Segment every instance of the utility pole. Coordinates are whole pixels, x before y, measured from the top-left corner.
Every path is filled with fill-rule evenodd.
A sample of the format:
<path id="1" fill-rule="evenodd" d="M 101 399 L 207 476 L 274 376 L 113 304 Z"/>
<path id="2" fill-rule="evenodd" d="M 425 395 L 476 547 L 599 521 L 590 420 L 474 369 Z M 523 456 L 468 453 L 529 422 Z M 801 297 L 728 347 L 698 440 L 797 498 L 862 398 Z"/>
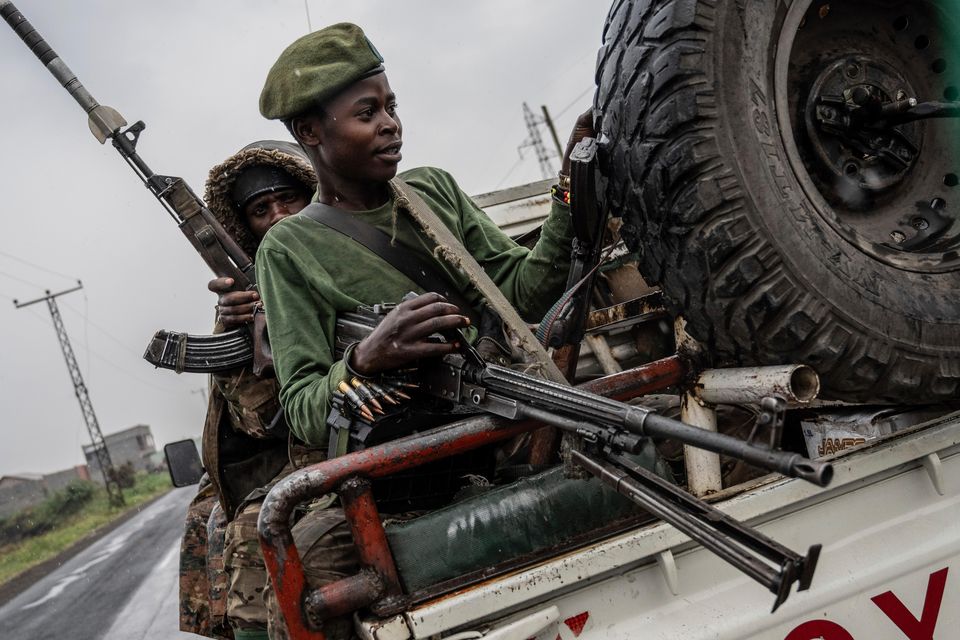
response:
<path id="1" fill-rule="evenodd" d="M 537 118 L 530 109 L 526 102 L 523 102 L 523 109 L 524 118 L 528 131 L 528 137 L 518 148 L 522 155 L 522 150 L 527 147 L 533 147 L 535 151 L 542 175 L 546 179 L 551 177 L 556 174 L 550 159 L 552 154 L 545 146 L 542 138 L 540 134 L 539 126 L 549 121 L 543 118 Z M 559 142 L 554 134 L 555 141 L 559 151 Z M 546 112 L 545 106 L 543 111 Z"/>
<path id="2" fill-rule="evenodd" d="M 558 156 L 562 158 L 564 152 L 562 147 L 553 121 L 546 105 L 541 105 L 543 116 L 543 121 L 550 133 L 554 143 Z"/>
<path id="3" fill-rule="evenodd" d="M 56 301 L 56 297 L 82 289 L 82 283 L 78 280 L 78 286 L 53 294 L 49 290 L 45 290 L 46 296 L 23 303 L 13 300 L 15 307 L 19 309 L 46 300 L 74 388 L 103 477 L 109 501 L 112 505 L 119 506 L 125 504 L 121 488 L 117 480 L 113 465 L 103 437 L 91 402 L 61 317 Z"/>

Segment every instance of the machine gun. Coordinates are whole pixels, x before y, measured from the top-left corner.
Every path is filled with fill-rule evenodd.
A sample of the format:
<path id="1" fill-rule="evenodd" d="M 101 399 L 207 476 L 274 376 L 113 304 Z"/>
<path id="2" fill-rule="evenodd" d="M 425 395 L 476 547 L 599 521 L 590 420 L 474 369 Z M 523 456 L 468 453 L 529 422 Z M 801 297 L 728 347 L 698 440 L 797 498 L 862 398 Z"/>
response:
<path id="1" fill-rule="evenodd" d="M 668 522 L 776 594 L 774 610 L 787 598 L 794 581 L 802 591 L 810 586 L 821 545 L 813 545 L 803 557 L 631 462 L 629 455 L 639 453 L 646 438 L 667 438 L 745 461 L 754 466 L 805 480 L 821 487 L 829 485 L 833 472 L 831 464 L 809 460 L 801 455 L 747 442 L 724 434 L 704 430 L 658 414 L 644 406 L 627 404 L 486 362 L 458 330 L 436 338 L 460 343 L 460 352 L 426 362 L 404 376 L 388 373 L 367 381 L 353 381 L 363 393 L 336 398 L 327 424 L 331 427 L 331 456 L 362 449 L 404 433 L 393 420 L 415 424 L 408 414 L 389 407 L 383 417 L 372 415 L 363 400 L 384 391 L 407 395 L 411 404 L 420 400 L 436 411 L 436 402 L 446 402 L 453 411 L 486 413 L 516 421 L 531 420 L 580 435 L 586 443 L 584 452 L 573 452 L 575 462 L 647 511 Z M 338 321 L 338 352 L 346 343 L 363 338 L 393 306 L 362 307 Z M 333 442 L 344 443 L 347 435 L 350 443 L 335 450 Z"/>
<path id="2" fill-rule="evenodd" d="M 114 108 L 98 103 L 45 40 L 10 0 L 0 0 L 0 15 L 85 111 L 88 115 L 88 125 L 94 136 L 102 145 L 109 139 L 114 147 L 173 219 L 194 248 L 217 276 L 233 278 L 235 291 L 250 289 L 256 286 L 253 261 L 226 231 L 182 178 L 154 173 L 135 150 L 145 125 L 141 120 L 127 127 L 127 121 Z M 240 365 L 253 358 L 255 371 L 258 375 L 270 367 L 271 360 L 265 338 L 264 315 L 256 313 L 253 327 L 239 329 L 215 336 L 189 336 L 180 333 L 161 331 L 156 334 L 148 347 L 144 357 L 154 365 L 179 371 L 201 371 L 222 370 Z"/>

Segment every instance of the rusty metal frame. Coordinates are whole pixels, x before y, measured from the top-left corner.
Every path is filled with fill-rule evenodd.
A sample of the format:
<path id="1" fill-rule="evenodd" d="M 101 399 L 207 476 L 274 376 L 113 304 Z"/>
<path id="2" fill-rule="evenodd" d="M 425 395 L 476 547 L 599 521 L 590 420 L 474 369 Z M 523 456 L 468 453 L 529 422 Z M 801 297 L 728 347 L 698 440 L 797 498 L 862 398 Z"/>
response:
<path id="1" fill-rule="evenodd" d="M 325 640 L 325 634 L 316 628 L 325 620 L 367 606 L 375 610 L 394 608 L 403 597 L 395 566 L 367 479 L 378 478 L 507 439 L 542 426 L 534 421 L 511 422 L 504 419 L 482 416 L 459 421 L 418 435 L 410 436 L 298 470 L 277 484 L 265 498 L 258 521 L 258 530 L 266 564 L 291 640 Z M 294 508 L 299 504 L 332 491 L 339 492 L 360 559 L 360 573 L 314 589 L 307 585 L 302 561 L 294 543 L 289 522 Z M 673 356 L 579 385 L 581 389 L 619 400 L 626 400 L 680 384 L 690 372 L 687 363 L 678 356 Z"/>

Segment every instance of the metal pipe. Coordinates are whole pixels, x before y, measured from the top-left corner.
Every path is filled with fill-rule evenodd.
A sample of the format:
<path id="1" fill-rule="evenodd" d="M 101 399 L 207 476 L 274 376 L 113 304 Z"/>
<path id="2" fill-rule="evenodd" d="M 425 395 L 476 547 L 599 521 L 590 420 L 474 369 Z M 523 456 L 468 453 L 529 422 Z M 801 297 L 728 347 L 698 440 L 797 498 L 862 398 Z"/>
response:
<path id="1" fill-rule="evenodd" d="M 690 492 L 699 497 L 722 490 L 722 477 L 719 452 L 706 448 L 693 446 L 693 442 L 689 441 L 683 446 L 687 486 Z M 682 422 L 710 433 L 717 433 L 716 413 L 714 409 L 698 401 L 693 392 L 688 389 L 681 396 L 681 411 L 680 418 Z M 700 354 L 703 350 L 702 345 L 686 332 L 686 320 L 679 315 L 674 321 L 675 341 L 678 353 Z"/>
<path id="2" fill-rule="evenodd" d="M 610 346 L 603 335 L 594 335 L 586 334 L 584 339 L 590 346 L 593 353 L 596 357 L 605 375 L 609 375 L 621 372 L 622 368 L 617 361 L 613 354 Z"/>
<path id="3" fill-rule="evenodd" d="M 699 497 L 720 491 L 722 487 L 722 475 L 719 454 L 711 451 L 685 444 L 683 448 L 688 490 Z M 711 407 L 700 403 L 693 393 L 688 392 L 681 397 L 681 421 L 709 432 L 717 433 L 716 411 Z"/>
<path id="4" fill-rule="evenodd" d="M 396 567 L 390 551 L 383 525 L 374 500 L 370 481 L 364 478 L 351 478 L 340 485 L 338 492 L 342 501 L 345 517 L 349 524 L 361 566 L 370 568 L 377 574 L 383 584 L 383 595 L 390 596 L 402 594 L 402 590 Z"/>
<path id="5" fill-rule="evenodd" d="M 700 375 L 692 390 L 698 399 L 709 404 L 755 404 L 765 397 L 779 395 L 789 403 L 796 404 L 806 403 L 816 398 L 820 388 L 819 378 L 815 370 L 806 365 L 798 364 L 787 365 L 707 370 Z"/>
<path id="6" fill-rule="evenodd" d="M 314 626 L 321 628 L 323 621 L 346 616 L 359 609 L 367 606 L 382 596 L 384 587 L 383 582 L 374 570 L 362 567 L 359 573 L 322 586 L 307 593 L 304 604 L 304 613 Z"/>

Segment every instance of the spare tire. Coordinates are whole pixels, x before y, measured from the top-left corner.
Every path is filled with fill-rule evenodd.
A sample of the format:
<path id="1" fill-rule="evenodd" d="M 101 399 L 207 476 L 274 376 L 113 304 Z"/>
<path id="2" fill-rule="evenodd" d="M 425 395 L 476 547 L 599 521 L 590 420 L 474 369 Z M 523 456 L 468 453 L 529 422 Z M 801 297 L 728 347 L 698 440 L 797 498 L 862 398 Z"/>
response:
<path id="1" fill-rule="evenodd" d="M 749 2 L 738 0 L 617 0 L 609 12 L 598 61 L 595 112 L 601 147 L 601 196 L 610 212 L 623 217 L 622 237 L 639 255 L 643 277 L 661 286 L 672 312 L 685 317 L 688 331 L 715 356 L 715 365 L 807 363 L 820 373 L 825 396 L 852 401 L 913 402 L 956 398 L 960 379 L 960 164 L 957 160 L 960 129 L 955 118 L 905 120 L 917 114 L 908 98 L 930 101 L 956 100 L 960 81 L 957 16 L 931 2 L 894 2 L 882 0 Z"/>

